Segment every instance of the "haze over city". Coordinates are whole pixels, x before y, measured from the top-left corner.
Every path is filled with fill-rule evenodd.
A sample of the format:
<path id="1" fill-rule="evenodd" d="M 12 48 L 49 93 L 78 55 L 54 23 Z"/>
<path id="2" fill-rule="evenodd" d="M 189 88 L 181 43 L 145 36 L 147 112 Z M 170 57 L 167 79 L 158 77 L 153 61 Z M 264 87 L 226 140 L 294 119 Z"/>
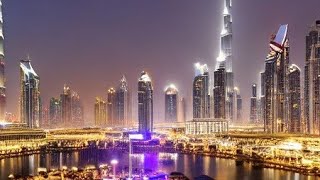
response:
<path id="1" fill-rule="evenodd" d="M 3 1 L 5 25 L 7 95 L 7 111 L 18 113 L 19 75 L 18 63 L 20 59 L 30 55 L 33 65 L 41 79 L 41 97 L 46 105 L 50 97 L 58 97 L 62 91 L 64 82 L 68 84 L 79 93 L 85 107 L 85 117 L 92 121 L 93 117 L 93 105 L 95 96 L 106 96 L 107 88 L 117 85 L 122 73 L 126 75 L 133 94 L 132 100 L 136 100 L 137 81 L 141 70 L 148 70 L 154 83 L 155 101 L 154 117 L 156 121 L 163 118 L 164 97 L 163 92 L 165 86 L 169 83 L 176 83 L 181 95 L 187 98 L 187 106 L 190 112 L 191 108 L 192 82 L 194 74 L 193 64 L 198 61 L 208 64 L 211 73 L 214 69 L 215 61 L 219 51 L 219 39 L 223 1 L 200 0 L 195 3 L 191 1 L 149 1 L 145 0 L 137 1 L 108 1 L 96 0 L 93 4 L 85 0 L 71 1 L 56 1 L 30 0 L 26 1 L 10 0 Z M 304 46 L 305 36 L 309 25 L 319 16 L 318 9 L 320 2 L 316 0 L 300 1 L 264 1 L 246 0 L 233 2 L 233 15 L 234 54 L 233 67 L 235 74 L 235 83 L 240 89 L 243 99 L 244 117 L 248 117 L 249 111 L 250 86 L 252 82 L 258 82 L 258 73 L 263 70 L 265 57 L 268 51 L 268 44 L 270 33 L 275 31 L 281 23 L 289 23 L 289 35 L 291 50 L 290 61 L 302 67 L 305 57 Z M 133 106 L 134 118 L 136 115 L 136 107 Z M 189 112 L 187 120 L 192 119 Z"/>

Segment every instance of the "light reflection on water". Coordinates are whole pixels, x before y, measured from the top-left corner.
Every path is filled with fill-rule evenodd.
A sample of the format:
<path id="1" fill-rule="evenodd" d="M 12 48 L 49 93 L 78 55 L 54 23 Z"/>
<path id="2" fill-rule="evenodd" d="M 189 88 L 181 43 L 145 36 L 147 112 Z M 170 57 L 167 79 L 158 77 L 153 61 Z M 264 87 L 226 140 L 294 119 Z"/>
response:
<path id="1" fill-rule="evenodd" d="M 147 153 L 143 154 L 136 154 L 132 157 L 133 169 L 138 168 L 142 168 L 169 173 L 175 171 L 182 172 L 190 178 L 204 174 L 208 175 L 216 179 L 255 179 L 272 179 L 276 180 L 289 179 L 317 179 L 314 177 L 309 177 L 292 172 L 273 169 L 259 169 L 253 168 L 250 164 L 246 163 L 242 166 L 236 166 L 234 160 L 228 159 L 222 159 L 205 156 L 184 154 L 152 153 Z M 127 153 L 111 151 L 85 150 L 78 152 L 70 152 L 46 154 L 39 154 L 28 156 L 5 159 L 0 160 L 0 179 L 6 179 L 10 173 L 16 174 L 27 175 L 35 173 L 38 167 L 57 168 L 64 166 L 71 168 L 72 166 L 83 167 L 90 165 L 94 165 L 98 167 L 99 165 L 108 163 L 113 159 L 118 159 L 119 161 L 118 169 L 123 169 L 128 167 L 128 155 Z"/>

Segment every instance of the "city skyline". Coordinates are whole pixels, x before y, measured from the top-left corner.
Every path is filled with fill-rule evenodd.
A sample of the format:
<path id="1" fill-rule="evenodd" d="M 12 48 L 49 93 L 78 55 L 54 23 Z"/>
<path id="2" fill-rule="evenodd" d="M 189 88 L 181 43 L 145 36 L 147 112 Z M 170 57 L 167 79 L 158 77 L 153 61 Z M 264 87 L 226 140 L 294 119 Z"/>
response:
<path id="1" fill-rule="evenodd" d="M 223 1 L 215 2 L 200 1 L 194 8 L 188 2 L 180 3 L 182 10 L 175 19 L 168 21 L 163 16 L 173 15 L 178 7 L 170 8 L 165 5 L 180 4 L 167 1 L 160 2 L 160 8 L 151 17 L 156 18 L 161 25 L 170 25 L 168 31 L 162 29 L 160 25 L 152 24 L 143 28 L 141 24 L 148 22 L 148 18 L 142 18 L 143 14 L 157 7 L 147 2 L 140 15 L 135 15 L 139 4 L 132 4 L 128 7 L 120 3 L 113 2 L 107 3 L 100 1 L 90 4 L 89 8 L 98 14 L 86 18 L 85 25 L 92 18 L 96 17 L 98 22 L 93 26 L 88 27 L 76 23 L 81 21 L 83 14 L 79 14 L 81 9 L 85 6 L 81 0 L 75 8 L 75 16 L 65 10 L 73 4 L 67 1 L 60 14 L 54 17 L 49 7 L 50 12 L 44 12 L 50 5 L 62 7 L 61 3 L 45 3 L 38 1 L 33 1 L 29 4 L 24 2 L 4 1 L 3 5 L 4 19 L 5 49 L 7 56 L 6 61 L 7 97 L 8 111 L 17 114 L 18 102 L 16 96 L 18 92 L 18 61 L 28 53 L 31 57 L 33 66 L 41 77 L 41 95 L 45 104 L 49 103 L 50 97 L 54 97 L 61 92 L 61 86 L 65 83 L 69 84 L 80 94 L 84 101 L 86 118 L 93 120 L 93 112 L 94 96 L 106 97 L 105 89 L 115 83 L 120 75 L 124 74 L 128 76 L 129 89 L 133 89 L 133 105 L 136 100 L 136 81 L 140 71 L 144 69 L 152 75 L 155 88 L 154 103 L 155 107 L 154 118 L 156 123 L 158 119 L 163 119 L 164 109 L 164 103 L 162 93 L 163 88 L 169 82 L 174 82 L 181 91 L 181 95 L 186 98 L 187 110 L 192 108 L 191 94 L 192 87 L 193 65 L 200 57 L 200 63 L 207 63 L 210 70 L 214 70 L 215 60 L 219 51 L 219 42 Z M 251 13 L 256 13 L 261 7 L 266 8 L 271 5 L 262 2 L 247 1 L 243 4 L 233 2 L 234 21 L 233 25 L 234 39 L 234 51 L 233 69 L 236 75 L 235 81 L 243 98 L 244 116 L 248 118 L 250 103 L 250 93 L 245 92 L 250 88 L 250 83 L 258 81 L 259 73 L 263 68 L 263 61 L 268 48 L 265 42 L 269 40 L 270 35 L 282 22 L 290 25 L 289 34 L 291 46 L 291 62 L 303 68 L 304 62 L 304 40 L 308 29 L 317 17 L 312 7 L 317 7 L 320 2 L 312 1 L 307 5 L 310 9 L 304 17 L 298 17 L 291 11 L 298 7 L 298 1 L 293 1 L 288 7 L 288 14 L 276 20 L 271 18 L 281 11 L 275 9 L 268 22 L 264 22 L 262 14 L 257 13 L 257 18 L 245 14 L 245 4 L 251 4 L 248 8 L 256 7 Z M 104 48 L 96 50 L 94 45 L 89 54 L 81 54 L 81 50 L 90 48 L 90 40 L 85 37 L 82 41 L 89 40 L 89 42 L 74 49 L 74 44 L 78 42 L 78 37 L 88 30 L 91 40 L 98 41 L 96 45 L 101 43 L 108 51 L 104 54 Z M 107 4 L 116 9 L 129 8 L 128 14 L 118 14 L 114 9 L 111 14 L 104 13 L 97 6 Z M 176 52 L 164 46 L 172 44 L 172 41 L 168 39 L 183 29 L 187 29 L 186 33 L 172 39 L 180 43 L 175 43 Z M 117 42 L 113 48 L 127 49 L 128 56 L 122 56 L 120 52 L 111 53 L 111 42 Z M 251 32 L 251 28 L 258 27 L 256 21 L 249 21 L 256 18 L 265 24 L 262 31 Z M 127 26 L 133 28 L 124 40 L 118 37 L 117 30 L 123 33 Z M 258 62 L 260 67 L 255 67 L 254 71 L 247 72 L 243 67 L 252 67 L 252 63 Z M 120 18 L 135 14 L 133 21 L 137 24 L 126 21 Z M 67 20 L 59 22 L 55 21 L 49 24 L 51 18 L 58 18 L 64 16 Z M 97 30 L 99 36 L 108 36 L 101 41 L 91 34 Z M 119 23 L 103 26 L 99 22 L 114 22 L 119 17 Z M 55 77 L 57 71 L 52 71 L 51 67 L 60 65 L 58 78 Z M 73 35 L 66 32 L 72 26 L 74 31 L 80 30 Z M 112 28 L 116 28 L 109 31 L 110 37 L 100 30 Z M 137 107 L 134 106 L 133 114 L 137 120 Z M 158 33 L 162 34 L 163 40 L 155 38 Z M 138 35 L 137 39 L 129 37 L 130 33 Z M 132 48 L 139 39 L 143 41 L 136 47 Z M 167 68 L 168 73 L 162 74 L 162 68 Z M 140 34 L 138 30 L 146 30 L 147 34 Z M 36 27 L 26 26 L 24 22 L 28 22 Z M 253 45 L 241 47 L 242 42 Z M 53 34 L 57 34 L 59 38 L 49 38 Z M 207 30 L 203 31 L 198 30 L 200 25 Z M 248 34 L 254 37 L 248 43 Z M 70 46 L 70 51 L 60 50 Z M 34 16 L 42 12 L 44 17 Z M 49 22 L 44 22 L 42 18 L 49 18 Z M 33 6 L 33 11 L 29 11 L 27 7 Z M 98 19 L 99 12 L 104 19 Z M 62 41 L 66 35 L 69 35 L 66 41 Z M 19 12 L 12 9 L 21 7 Z M 62 29 L 54 28 L 49 28 L 56 25 Z M 162 8 L 169 10 L 163 14 Z M 191 120 L 190 112 L 186 119 Z M 69 20 L 76 21 L 68 25 Z M 145 44 L 153 45 L 149 49 Z M 190 28 L 197 24 L 197 29 Z M 138 66 L 131 68 L 131 63 Z M 108 64 L 115 64 L 115 66 L 108 67 Z M 244 23 L 240 18 L 247 19 Z M 303 20 L 295 21 L 297 17 Z M 29 32 L 29 36 L 22 35 Z M 84 88 L 82 84 L 88 85 Z M 99 66 L 104 66 L 101 70 Z"/>

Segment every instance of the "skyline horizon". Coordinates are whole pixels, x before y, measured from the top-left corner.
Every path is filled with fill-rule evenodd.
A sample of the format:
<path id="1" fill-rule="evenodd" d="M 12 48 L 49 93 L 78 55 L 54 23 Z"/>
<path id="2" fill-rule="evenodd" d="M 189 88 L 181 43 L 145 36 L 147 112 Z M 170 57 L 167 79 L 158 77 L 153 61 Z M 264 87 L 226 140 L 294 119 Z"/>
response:
<path id="1" fill-rule="evenodd" d="M 137 117 L 137 109 L 135 103 L 137 100 L 137 91 L 136 93 L 137 88 L 139 73 L 144 70 L 148 72 L 153 80 L 153 84 L 157 90 L 155 90 L 155 100 L 154 98 L 155 104 L 155 108 L 154 117 L 156 123 L 161 118 L 162 114 L 164 117 L 164 91 L 161 90 L 171 83 L 174 83 L 177 87 L 179 92 L 186 100 L 187 107 L 186 111 L 188 112 L 186 120 L 190 120 L 191 115 L 190 111 L 192 103 L 193 102 L 189 100 L 192 98 L 191 94 L 192 84 L 193 76 L 194 73 L 190 73 L 190 69 L 192 72 L 192 65 L 198 61 L 195 60 L 199 58 L 197 58 L 193 58 L 194 63 L 190 64 L 190 62 L 182 64 L 178 64 L 186 68 L 180 68 L 183 70 L 187 70 L 188 73 L 186 73 L 188 78 L 183 78 L 183 80 L 179 79 L 176 75 L 177 72 L 173 72 L 176 67 L 167 72 L 169 73 L 163 76 L 167 77 L 162 80 L 160 74 L 163 75 L 163 73 L 161 73 L 161 69 L 154 68 L 158 65 L 151 64 L 148 65 L 148 63 L 145 65 L 138 63 L 138 67 L 130 68 L 124 64 L 124 62 L 115 65 L 113 68 L 117 69 L 125 66 L 124 70 L 125 69 L 129 70 L 121 72 L 117 71 L 110 74 L 118 74 L 108 79 L 104 80 L 103 86 L 100 82 L 90 82 L 91 86 L 95 87 L 100 85 L 100 88 L 97 88 L 93 91 L 94 95 L 90 93 L 86 94 L 83 92 L 88 92 L 93 89 L 88 89 L 81 87 L 77 81 L 81 81 L 83 78 L 86 82 L 90 81 L 90 78 L 86 79 L 86 75 L 92 76 L 92 74 L 96 74 L 98 77 L 103 75 L 104 73 L 99 72 L 90 74 L 91 73 L 81 76 L 80 80 L 75 80 L 73 75 L 64 77 L 67 77 L 66 83 L 74 90 L 79 94 L 83 102 L 85 109 L 85 119 L 91 119 L 92 122 L 94 120 L 92 112 L 93 111 L 94 101 L 96 96 L 106 97 L 106 92 L 108 88 L 117 86 L 122 74 L 126 74 L 126 77 L 130 77 L 128 81 L 129 87 L 129 91 L 130 89 L 132 95 L 133 111 L 133 117 Z M 36 53 L 31 50 L 30 54 L 32 59 L 36 59 L 32 63 L 36 72 L 41 72 L 38 73 L 40 77 L 40 90 L 43 100 L 47 106 L 51 97 L 57 97 L 61 94 L 63 87 L 62 89 L 64 83 L 61 84 L 61 79 L 60 82 L 55 82 L 55 85 L 51 87 L 51 88 L 43 85 L 45 81 L 41 81 L 42 78 L 52 81 L 53 77 L 50 78 L 50 75 L 42 75 L 42 73 L 49 69 L 51 69 L 49 64 L 45 69 L 39 68 L 43 65 L 41 61 L 41 55 Z M 241 68 L 238 69 L 239 63 L 238 57 L 234 56 L 234 64 L 236 64 L 234 67 L 234 71 L 236 75 L 235 81 L 235 85 L 239 86 L 241 95 L 243 100 L 243 115 L 246 117 L 244 118 L 249 120 L 249 102 L 250 96 L 246 95 L 251 93 L 246 92 L 246 89 L 250 89 L 252 83 L 258 83 L 259 76 L 259 72 L 263 69 L 264 62 L 263 60 L 267 54 L 268 48 L 265 48 L 264 56 L 261 57 L 260 65 L 261 69 L 257 68 L 256 77 L 256 81 L 252 81 L 245 83 L 239 83 L 239 79 L 243 78 L 246 79 L 251 76 L 243 76 L 243 71 L 239 71 Z M 17 75 L 18 69 L 18 63 L 20 59 L 17 60 L 17 66 L 15 67 L 12 65 L 13 61 L 9 61 L 6 57 L 5 59 L 7 64 L 6 68 L 7 100 L 7 112 L 11 112 L 17 115 L 18 106 L 18 102 L 14 95 L 17 90 L 14 90 L 14 86 L 19 85 L 14 83 L 18 81 L 18 78 L 14 79 Z M 218 53 L 213 53 L 213 51 L 217 52 L 219 48 L 219 43 L 215 43 L 215 50 L 207 51 L 207 56 L 211 56 L 211 58 L 201 58 L 202 59 L 201 63 L 208 63 L 211 80 L 209 81 L 212 82 L 213 76 L 214 63 Z M 8 43 L 9 45 L 11 40 L 5 39 L 5 49 L 10 58 L 12 58 L 13 54 L 11 54 L 12 49 L 8 48 Z M 89 69 L 95 70 L 93 67 L 89 68 L 86 64 L 81 67 L 76 67 L 76 72 L 83 73 L 83 69 Z M 295 59 L 291 60 L 292 64 L 296 64 L 302 69 L 304 69 L 304 60 L 302 57 L 302 62 L 297 62 Z M 6 13 L 4 16 L 4 29 L 5 37 L 8 33 L 8 29 L 12 28 L 7 28 L 7 20 Z M 235 37 L 233 46 L 235 50 L 235 54 L 239 53 L 238 50 L 239 47 L 235 47 L 235 45 L 240 43 L 235 41 L 240 37 Z M 67 68 L 62 70 L 62 75 L 68 75 L 67 69 L 71 67 L 67 66 Z M 4 13 L 10 12 L 6 8 L 7 1 L 4 1 Z M 234 28 L 234 34 L 239 34 L 235 31 L 240 27 L 235 27 L 236 21 L 234 21 L 233 30 Z M 268 46 L 268 40 L 270 39 L 265 39 L 263 46 Z M 290 29 L 290 22 L 289 25 L 289 40 L 292 35 Z M 159 61 L 155 61 L 161 64 L 162 58 L 157 57 Z M 295 47 L 298 43 L 292 43 L 291 41 L 290 45 Z M 233 6 L 234 11 L 237 7 L 236 1 Z M 211 39 L 218 39 L 221 37 L 218 35 Z M 242 63 L 246 66 L 250 67 L 250 63 Z M 217 19 L 221 19 L 222 13 L 220 13 Z M 291 57 L 297 57 L 292 55 L 298 52 L 293 53 L 291 52 Z M 13 110 L 15 105 L 16 103 L 16 112 Z M 270 27 L 275 30 L 279 27 Z M 171 67 L 165 66 L 162 68 L 173 68 Z M 96 64 L 90 64 L 97 68 Z M 210 88 L 210 94 L 212 94 L 212 88 Z M 269 32 L 269 36 L 271 35 L 273 31 Z M 312 24 L 315 20 L 313 20 L 308 27 Z M 245 86 L 244 84 L 250 84 L 249 86 Z M 91 106 L 92 108 L 89 110 L 87 108 Z M 48 57 L 48 55 L 46 56 L 42 54 L 43 57 Z M 163 51 L 157 52 L 161 54 Z M 212 53 L 216 55 L 208 55 Z M 136 74 L 136 76 L 132 76 L 132 74 Z M 55 87 L 53 91 L 52 91 L 52 87 Z M 137 52 L 144 52 L 142 50 Z M 199 56 L 202 54 L 198 52 Z M 218 7 L 217 9 L 222 12 Z M 105 63 L 100 64 L 103 66 Z M 78 75 L 75 76 L 79 79 Z M 133 81 L 134 78 L 137 81 Z M 210 34 L 213 36 L 214 33 Z M 305 30 L 305 35 L 307 32 Z M 114 65 L 112 62 L 110 64 Z M 10 25 L 11 22 L 8 23 Z M 118 40 L 120 39 L 116 39 L 116 41 Z M 302 50 L 300 50 L 300 54 L 301 52 Z M 216 28 L 219 29 L 220 27 Z M 217 30 L 217 32 L 216 33 L 220 30 Z M 17 69 L 14 71 L 12 70 Z M 177 56 L 177 54 L 174 55 Z M 145 68 L 142 67 L 145 66 Z M 189 84 L 187 82 L 188 80 Z M 10 36 L 10 31 L 9 36 Z M 82 47 L 85 48 L 87 47 Z M 185 55 L 180 55 L 183 56 Z M 39 63 L 40 60 L 40 65 Z M 136 119 L 138 118 L 133 118 Z"/>

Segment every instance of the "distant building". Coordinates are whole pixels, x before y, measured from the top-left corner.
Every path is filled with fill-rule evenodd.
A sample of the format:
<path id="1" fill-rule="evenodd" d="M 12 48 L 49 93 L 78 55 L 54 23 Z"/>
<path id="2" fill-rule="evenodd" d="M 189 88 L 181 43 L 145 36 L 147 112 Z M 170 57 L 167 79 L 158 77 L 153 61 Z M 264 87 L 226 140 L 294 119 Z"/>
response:
<path id="1" fill-rule="evenodd" d="M 49 112 L 49 116 L 50 128 L 55 128 L 62 124 L 62 111 L 61 100 L 58 98 L 52 98 L 50 99 Z"/>
<path id="2" fill-rule="evenodd" d="M 143 134 L 144 134 L 146 139 L 150 139 L 151 138 L 151 134 L 153 131 L 153 88 L 152 84 L 151 79 L 147 73 L 143 71 L 138 81 L 138 110 L 139 128 L 139 132 Z"/>
<path id="3" fill-rule="evenodd" d="M 170 84 L 165 90 L 165 121 L 168 122 L 177 122 L 178 102 L 178 91 L 174 84 Z"/>
<path id="4" fill-rule="evenodd" d="M 61 109 L 62 121 L 60 125 L 58 126 L 65 128 L 69 127 L 71 125 L 72 113 L 72 103 L 71 101 L 72 95 L 70 87 L 65 84 L 64 87 L 63 92 L 60 96 L 61 102 Z"/>
<path id="5" fill-rule="evenodd" d="M 214 86 L 213 90 L 214 100 L 214 118 L 217 118 L 226 119 L 226 83 L 225 85 L 226 75 L 225 68 L 222 66 L 215 71 L 214 72 Z"/>
<path id="6" fill-rule="evenodd" d="M 127 81 L 124 75 L 123 75 L 120 81 L 120 83 L 116 91 L 116 124 L 126 127 L 130 124 L 132 123 L 132 114 L 131 99 L 131 95 L 129 90 Z"/>
<path id="7" fill-rule="evenodd" d="M 258 105 L 257 96 L 257 84 L 254 83 L 252 86 L 252 95 L 250 99 L 250 123 L 256 123 L 254 124 L 258 123 L 257 110 Z"/>
<path id="8" fill-rule="evenodd" d="M 4 58 L 5 60 L 4 49 L 4 36 L 3 31 L 2 6 L 1 0 L 0 1 L 0 39 L 0 121 L 6 120 L 5 119 L 5 115 L 6 99 L 6 95 L 5 78 L 5 65 Z"/>
<path id="9" fill-rule="evenodd" d="M 265 132 L 271 133 L 288 132 L 288 109 L 286 99 L 287 95 L 286 91 L 288 87 L 287 74 L 289 59 L 289 44 L 287 34 L 288 29 L 288 25 L 281 25 L 276 35 L 271 38 L 270 45 L 270 51 L 266 59 L 265 64 L 265 72 L 264 70 L 265 82 Z"/>
<path id="10" fill-rule="evenodd" d="M 236 107 L 236 115 L 237 123 L 242 123 L 243 119 L 242 118 L 242 98 L 240 94 L 239 89 L 235 87 L 234 91 L 236 96 L 236 101 L 235 101 L 237 106 Z"/>
<path id="11" fill-rule="evenodd" d="M 38 128 L 40 124 L 40 94 L 39 85 L 40 79 L 32 67 L 31 63 L 29 56 L 27 60 L 21 60 L 20 63 L 20 118 L 22 123 L 26 123 L 29 128 Z"/>
<path id="12" fill-rule="evenodd" d="M 306 52 L 305 73 L 304 105 L 304 114 L 306 129 L 306 133 L 320 135 L 320 20 L 317 20 L 310 28 L 308 33 L 306 37 Z"/>
<path id="13" fill-rule="evenodd" d="M 75 127 L 80 128 L 84 127 L 83 111 L 83 107 L 79 94 L 77 92 L 73 91 L 72 93 L 71 100 L 71 123 L 74 125 L 71 127 Z"/>
<path id="14" fill-rule="evenodd" d="M 288 88 L 288 92 L 289 112 L 289 132 L 294 133 L 300 133 L 301 131 L 301 103 L 300 84 L 300 68 L 294 64 L 289 67 L 288 82 L 289 87 Z"/>
<path id="15" fill-rule="evenodd" d="M 119 125 L 117 121 L 115 120 L 117 119 L 116 116 L 116 90 L 113 88 L 109 88 L 107 94 L 107 126 L 115 126 Z"/>
<path id="16" fill-rule="evenodd" d="M 258 116 L 259 120 L 259 124 L 264 124 L 265 114 L 265 81 L 264 72 L 261 72 L 260 75 L 260 96 L 258 105 L 259 109 Z"/>
<path id="17" fill-rule="evenodd" d="M 209 85 L 209 75 L 208 68 L 206 64 L 202 65 L 198 63 L 196 64 L 195 65 L 195 71 L 196 69 L 195 77 L 193 83 L 193 118 L 210 118 L 210 106 Z"/>
<path id="18" fill-rule="evenodd" d="M 186 120 L 186 116 L 187 118 L 186 113 L 186 105 L 185 98 L 181 97 L 178 102 L 178 122 L 185 122 Z"/>
<path id="19" fill-rule="evenodd" d="M 107 112 L 106 111 L 107 109 L 106 102 L 102 100 L 102 98 L 97 97 L 96 100 L 94 107 L 94 111 L 95 125 L 97 127 L 106 127 L 107 124 L 106 121 Z"/>

